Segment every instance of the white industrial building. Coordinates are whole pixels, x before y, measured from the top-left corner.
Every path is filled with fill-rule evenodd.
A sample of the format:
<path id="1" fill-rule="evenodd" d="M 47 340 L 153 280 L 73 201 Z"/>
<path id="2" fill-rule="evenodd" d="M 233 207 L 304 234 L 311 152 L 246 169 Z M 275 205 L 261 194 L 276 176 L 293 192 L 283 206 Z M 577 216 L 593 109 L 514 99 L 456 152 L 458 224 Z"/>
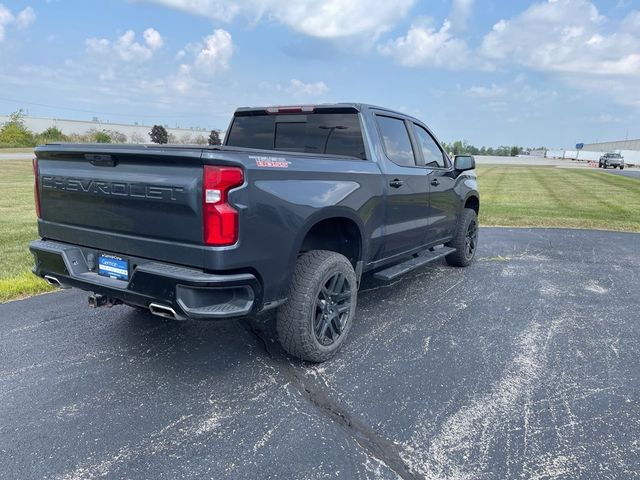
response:
<path id="1" fill-rule="evenodd" d="M 636 139 L 632 140 L 625 140 L 617 141 L 603 142 L 588 144 L 584 144 L 583 151 L 602 151 L 609 152 L 626 150 L 627 151 L 640 151 L 640 139 Z"/>
<path id="2" fill-rule="evenodd" d="M 112 123 L 103 121 L 96 118 L 91 121 L 71 120 L 65 119 L 45 118 L 26 116 L 23 121 L 27 129 L 35 133 L 40 133 L 50 127 L 56 127 L 66 135 L 76 134 L 81 135 L 85 134 L 91 130 L 106 130 L 118 132 L 126 135 L 128 142 L 137 143 L 145 143 L 150 142 L 149 133 L 153 125 Z M 202 128 L 171 128 L 166 125 L 164 125 L 168 133 L 174 136 L 176 140 L 181 143 L 193 143 L 196 136 L 202 136 L 206 138 L 209 136 L 210 130 Z M 5 115 L 0 115 L 0 125 L 8 121 L 10 116 Z"/>
<path id="3" fill-rule="evenodd" d="M 635 139 L 631 140 L 626 140 L 603 142 L 584 144 L 581 149 L 574 149 L 566 150 L 562 149 L 556 150 L 548 150 L 546 154 L 546 158 L 562 158 L 586 161 L 598 161 L 600 157 L 606 153 L 613 152 L 620 153 L 624 158 L 626 164 L 633 165 L 640 165 L 640 139 Z"/>

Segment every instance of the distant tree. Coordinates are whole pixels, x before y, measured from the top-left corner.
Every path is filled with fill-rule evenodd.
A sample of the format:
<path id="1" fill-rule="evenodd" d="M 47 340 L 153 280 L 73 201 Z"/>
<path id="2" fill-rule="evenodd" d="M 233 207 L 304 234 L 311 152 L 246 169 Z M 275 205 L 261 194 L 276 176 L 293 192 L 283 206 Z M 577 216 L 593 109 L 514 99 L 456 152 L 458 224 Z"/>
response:
<path id="1" fill-rule="evenodd" d="M 167 139 L 167 143 L 172 144 L 177 144 L 178 142 L 177 137 L 172 133 L 168 133 Z"/>
<path id="2" fill-rule="evenodd" d="M 453 143 L 452 148 L 453 154 L 456 155 L 466 153 L 466 146 L 465 142 L 458 140 Z"/>
<path id="3" fill-rule="evenodd" d="M 104 131 L 111 137 L 111 142 L 114 143 L 120 144 L 127 143 L 127 135 L 119 131 L 109 130 Z"/>
<path id="4" fill-rule="evenodd" d="M 8 147 L 26 147 L 35 146 L 35 139 L 33 133 L 25 127 L 24 122 L 25 115 L 22 109 L 20 109 L 10 114 L 8 122 L 4 123 L 0 129 L 0 145 Z"/>
<path id="5" fill-rule="evenodd" d="M 516 156 L 523 153 L 525 151 L 523 147 L 517 146 L 501 146 L 496 148 L 492 147 L 486 147 L 484 146 L 480 147 L 470 144 L 463 140 L 458 140 L 451 143 L 442 142 L 443 148 L 449 153 L 453 155 L 465 154 L 476 155 L 499 156 Z"/>
<path id="6" fill-rule="evenodd" d="M 168 144 L 168 133 L 165 127 L 161 125 L 154 125 L 151 130 L 149 134 L 150 138 L 153 143 L 162 144 Z"/>
<path id="7" fill-rule="evenodd" d="M 192 134 L 186 133 L 180 137 L 180 143 L 183 144 L 188 144 L 186 145 L 193 143 L 191 135 Z"/>
<path id="8" fill-rule="evenodd" d="M 91 131 L 90 134 L 91 141 L 97 143 L 112 143 L 112 139 L 108 132 L 103 130 L 104 131 Z"/>
<path id="9" fill-rule="evenodd" d="M 193 140 L 195 144 L 200 145 L 205 145 L 208 143 L 207 138 L 206 138 L 202 135 L 197 135 Z"/>
<path id="10" fill-rule="evenodd" d="M 211 145 L 221 145 L 221 141 L 220 139 L 219 132 L 216 130 L 211 130 L 210 134 L 208 138 L 208 144 Z"/>
<path id="11" fill-rule="evenodd" d="M 50 142 L 61 141 L 67 141 L 68 137 L 58 128 L 55 126 L 51 126 L 39 134 L 38 137 L 39 141 L 46 141 Z"/>

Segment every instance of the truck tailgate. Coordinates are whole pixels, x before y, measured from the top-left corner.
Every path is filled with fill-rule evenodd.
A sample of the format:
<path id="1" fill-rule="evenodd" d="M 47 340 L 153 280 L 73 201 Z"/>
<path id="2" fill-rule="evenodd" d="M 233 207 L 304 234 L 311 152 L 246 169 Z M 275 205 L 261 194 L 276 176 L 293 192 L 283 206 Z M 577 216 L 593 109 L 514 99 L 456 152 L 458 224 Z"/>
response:
<path id="1" fill-rule="evenodd" d="M 162 244 L 202 246 L 202 170 L 201 149 L 151 149 L 140 146 L 127 148 L 82 146 L 58 148 L 54 145 L 37 148 L 41 209 L 40 232 L 42 237 L 102 249 L 109 249 L 124 254 L 161 258 Z M 192 259 L 187 263 L 197 265 L 201 264 L 201 256 L 186 255 Z M 148 250 L 152 244 L 156 246 L 153 253 Z"/>

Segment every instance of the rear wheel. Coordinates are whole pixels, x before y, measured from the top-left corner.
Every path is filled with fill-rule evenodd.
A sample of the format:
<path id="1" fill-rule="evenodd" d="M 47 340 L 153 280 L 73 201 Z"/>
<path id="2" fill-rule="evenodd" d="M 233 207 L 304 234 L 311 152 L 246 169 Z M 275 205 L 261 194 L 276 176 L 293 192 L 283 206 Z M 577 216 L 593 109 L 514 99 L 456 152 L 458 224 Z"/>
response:
<path id="1" fill-rule="evenodd" d="M 357 295 L 357 282 L 353 267 L 347 258 L 335 252 L 320 250 L 314 250 L 301 255 L 297 262 L 287 300 L 278 310 L 276 324 L 278 338 L 283 348 L 290 354 L 304 360 L 315 362 L 323 362 L 334 356 L 343 344 L 351 328 L 355 314 Z"/>
<path id="2" fill-rule="evenodd" d="M 446 260 L 449 265 L 459 267 L 467 267 L 473 260 L 477 251 L 479 226 L 476 212 L 471 209 L 465 208 L 460 216 L 454 237 L 446 246 L 457 249 L 456 251 L 446 256 Z"/>

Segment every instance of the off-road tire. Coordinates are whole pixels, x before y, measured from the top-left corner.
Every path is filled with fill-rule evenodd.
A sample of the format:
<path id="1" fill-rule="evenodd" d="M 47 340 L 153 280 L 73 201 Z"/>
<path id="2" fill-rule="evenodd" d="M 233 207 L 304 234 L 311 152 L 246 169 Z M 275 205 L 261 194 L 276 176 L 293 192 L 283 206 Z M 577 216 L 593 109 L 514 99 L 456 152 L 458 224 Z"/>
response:
<path id="1" fill-rule="evenodd" d="M 474 221 L 477 229 L 479 226 L 476 212 L 472 209 L 464 208 L 459 218 L 454 237 L 445 245 L 448 247 L 455 248 L 456 251 L 444 257 L 449 265 L 457 267 L 465 267 L 471 264 L 477 251 L 477 237 L 476 240 L 476 246 L 471 256 L 466 255 L 466 239 L 469 226 Z"/>
<path id="2" fill-rule="evenodd" d="M 278 310 L 276 320 L 276 328 L 279 341 L 286 352 L 301 359 L 312 362 L 323 362 L 334 356 L 343 344 L 351 328 L 355 315 L 357 295 L 357 281 L 353 266 L 346 257 L 335 252 L 322 250 L 313 250 L 303 254 L 298 258 L 286 301 Z M 316 313 L 316 303 L 321 290 L 325 283 L 337 273 L 342 273 L 350 289 L 350 308 L 343 328 L 340 335 L 332 344 L 327 346 L 320 344 L 314 333 L 313 327 Z"/>

